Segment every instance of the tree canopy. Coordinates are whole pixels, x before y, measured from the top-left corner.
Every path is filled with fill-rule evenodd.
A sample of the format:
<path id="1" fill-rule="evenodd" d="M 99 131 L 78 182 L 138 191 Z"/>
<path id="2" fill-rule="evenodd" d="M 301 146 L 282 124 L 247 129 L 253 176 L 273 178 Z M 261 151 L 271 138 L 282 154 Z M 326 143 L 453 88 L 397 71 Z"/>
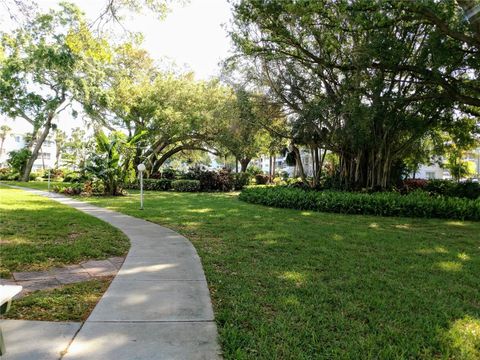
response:
<path id="1" fill-rule="evenodd" d="M 331 151 L 340 156 L 339 178 L 343 185 L 350 188 L 371 187 L 385 188 L 395 181 L 395 169 L 416 147 L 420 140 L 437 131 L 451 131 L 468 117 L 457 116 L 457 112 L 472 113 L 476 111 L 478 93 L 478 48 L 475 39 L 476 27 L 464 21 L 464 10 L 455 1 L 345 1 L 265 1 L 245 0 L 234 2 L 235 21 L 231 34 L 237 50 L 237 59 L 248 63 L 259 84 L 268 86 L 271 97 L 280 101 L 292 112 L 290 118 L 294 144 L 311 147 L 315 154 L 319 148 Z M 449 23 L 448 28 L 443 27 L 430 13 Z"/>
<path id="2" fill-rule="evenodd" d="M 0 56 L 0 111 L 11 118 L 19 117 L 27 121 L 33 128 L 31 139 L 27 147 L 33 150 L 23 170 L 23 180 L 28 181 L 29 174 L 43 143 L 52 129 L 56 126 L 54 122 L 57 115 L 69 107 L 74 100 L 83 102 L 90 97 L 97 82 L 101 66 L 110 60 L 108 45 L 105 40 L 93 36 L 89 31 L 83 13 L 72 4 L 63 3 L 58 11 L 53 10 L 39 15 L 20 28 L 8 33 L 1 33 Z"/>

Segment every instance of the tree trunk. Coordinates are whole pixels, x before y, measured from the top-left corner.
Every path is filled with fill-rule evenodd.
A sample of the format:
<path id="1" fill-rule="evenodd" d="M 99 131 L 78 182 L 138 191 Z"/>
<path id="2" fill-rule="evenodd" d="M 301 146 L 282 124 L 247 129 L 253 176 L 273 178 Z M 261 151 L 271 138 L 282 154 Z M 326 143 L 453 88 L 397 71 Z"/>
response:
<path id="1" fill-rule="evenodd" d="M 241 167 L 240 171 L 243 173 L 246 172 L 248 166 L 251 160 L 250 158 L 245 158 L 240 160 Z"/>
<path id="2" fill-rule="evenodd" d="M 198 146 L 192 145 L 181 145 L 179 146 L 171 149 L 165 153 L 158 159 L 153 163 L 151 173 L 156 173 L 165 162 L 167 160 L 175 154 L 184 150 L 197 150 L 201 151 L 210 152 L 209 150 Z"/>
<path id="3" fill-rule="evenodd" d="M 276 167 L 276 157 L 277 156 L 273 155 L 272 160 L 272 176 L 275 177 Z"/>
<path id="4" fill-rule="evenodd" d="M 51 128 L 51 123 L 53 119 L 54 113 L 48 115 L 48 117 L 43 130 L 35 145 L 31 155 L 26 164 L 22 178 L 22 181 L 27 182 L 29 181 L 29 176 L 31 172 L 34 163 L 38 156 L 38 154 L 44 142 L 48 135 Z"/>
<path id="5" fill-rule="evenodd" d="M 302 161 L 301 158 L 300 150 L 295 146 L 293 146 L 293 151 L 295 155 L 296 161 L 296 165 L 298 169 L 299 174 L 301 178 L 304 183 L 307 183 L 306 175 L 305 174 Z"/>
<path id="6" fill-rule="evenodd" d="M 270 181 L 272 181 L 274 176 L 273 173 L 272 168 L 273 166 L 272 155 L 269 155 L 269 177 Z"/>
<path id="7" fill-rule="evenodd" d="M 60 155 L 61 155 L 60 149 L 57 148 L 56 151 L 56 156 L 55 167 L 58 168 L 59 166 Z"/>

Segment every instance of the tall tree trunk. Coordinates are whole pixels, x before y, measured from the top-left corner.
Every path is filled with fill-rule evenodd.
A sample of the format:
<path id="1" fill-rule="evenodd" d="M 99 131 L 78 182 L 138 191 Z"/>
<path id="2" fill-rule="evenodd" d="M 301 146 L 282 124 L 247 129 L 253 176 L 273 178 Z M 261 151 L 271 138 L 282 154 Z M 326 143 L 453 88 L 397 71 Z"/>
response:
<path id="1" fill-rule="evenodd" d="M 33 165 L 37 158 L 40 150 L 44 142 L 48 135 L 51 128 L 51 124 L 53 119 L 54 113 L 49 114 L 43 130 L 40 135 L 32 151 L 32 153 L 28 160 L 23 173 L 22 181 L 27 182 L 29 181 L 29 176 L 31 172 Z"/>
<path id="2" fill-rule="evenodd" d="M 301 157 L 300 151 L 297 146 L 293 146 L 293 151 L 295 155 L 296 165 L 297 168 L 300 176 L 303 182 L 306 183 L 307 183 L 306 175 L 305 174 Z"/>
<path id="3" fill-rule="evenodd" d="M 248 166 L 251 160 L 250 158 L 243 158 L 245 159 L 240 159 L 241 169 L 239 170 L 243 173 L 246 172 Z"/>
<path id="4" fill-rule="evenodd" d="M 59 148 L 57 148 L 56 151 L 56 156 L 55 167 L 58 168 L 59 166 L 59 162 L 61 153 Z"/>
<path id="5" fill-rule="evenodd" d="M 276 167 L 276 157 L 277 156 L 273 155 L 272 160 L 272 176 L 275 177 Z"/>
<path id="6" fill-rule="evenodd" d="M 271 182 L 272 180 L 274 175 L 273 174 L 272 168 L 273 166 L 272 156 L 270 153 L 269 158 L 269 178 Z"/>
<path id="7" fill-rule="evenodd" d="M 45 157 L 43 150 L 43 148 L 40 148 L 40 149 L 39 153 L 41 154 L 42 166 L 42 170 L 45 170 L 45 161 L 44 157 Z"/>

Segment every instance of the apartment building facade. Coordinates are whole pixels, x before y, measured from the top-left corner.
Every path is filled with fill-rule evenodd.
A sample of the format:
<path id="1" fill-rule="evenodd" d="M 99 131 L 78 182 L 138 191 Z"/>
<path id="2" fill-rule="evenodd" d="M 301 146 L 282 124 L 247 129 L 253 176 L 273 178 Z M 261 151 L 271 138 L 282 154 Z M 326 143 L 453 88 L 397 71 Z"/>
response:
<path id="1" fill-rule="evenodd" d="M 53 137 L 48 137 L 44 142 L 40 151 L 37 160 L 33 163 L 32 171 L 36 171 L 54 168 L 56 164 L 56 144 Z M 0 167 L 7 167 L 7 161 L 9 157 L 9 153 L 12 151 L 17 151 L 23 149 L 26 144 L 26 138 L 27 134 L 16 132 L 7 133 L 3 140 L 3 144 L 0 150 Z"/>

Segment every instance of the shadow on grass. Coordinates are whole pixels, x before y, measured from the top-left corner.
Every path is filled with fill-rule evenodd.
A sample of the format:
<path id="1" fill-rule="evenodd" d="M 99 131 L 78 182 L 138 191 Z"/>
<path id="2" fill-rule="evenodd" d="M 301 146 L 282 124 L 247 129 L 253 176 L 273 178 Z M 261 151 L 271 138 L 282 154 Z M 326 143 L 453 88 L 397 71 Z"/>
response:
<path id="1" fill-rule="evenodd" d="M 148 192 L 145 197 L 145 211 L 136 209 L 137 193 L 126 198 L 104 199 L 90 199 L 91 202 L 176 229 L 192 240 L 202 259 L 211 290 L 226 358 L 359 358 L 448 358 L 479 359 L 480 332 L 476 332 L 480 311 L 478 296 L 480 265 L 480 223 L 469 222 L 329 214 L 271 208 L 243 203 L 228 194 L 189 194 Z"/>
<path id="2" fill-rule="evenodd" d="M 145 211 L 138 210 L 138 194 L 115 198 L 92 198 L 87 201 L 176 229 L 192 240 L 202 259 L 211 291 L 225 357 L 261 359 L 282 358 L 360 358 L 364 359 L 445 358 L 476 359 L 480 357 L 480 334 L 478 330 L 480 315 L 478 296 L 480 265 L 480 223 L 315 213 L 271 208 L 243 203 L 228 194 L 188 194 L 147 192 L 145 198 Z"/>
<path id="3" fill-rule="evenodd" d="M 97 219 L 55 202 L 16 190 L 2 190 L 2 203 L 0 207 L 0 237 L 1 241 L 0 262 L 0 276 L 10 278 L 11 272 L 44 270 L 51 267 L 77 263 L 89 259 L 102 259 L 107 257 L 124 255 L 129 247 L 128 239 L 119 231 Z"/>

